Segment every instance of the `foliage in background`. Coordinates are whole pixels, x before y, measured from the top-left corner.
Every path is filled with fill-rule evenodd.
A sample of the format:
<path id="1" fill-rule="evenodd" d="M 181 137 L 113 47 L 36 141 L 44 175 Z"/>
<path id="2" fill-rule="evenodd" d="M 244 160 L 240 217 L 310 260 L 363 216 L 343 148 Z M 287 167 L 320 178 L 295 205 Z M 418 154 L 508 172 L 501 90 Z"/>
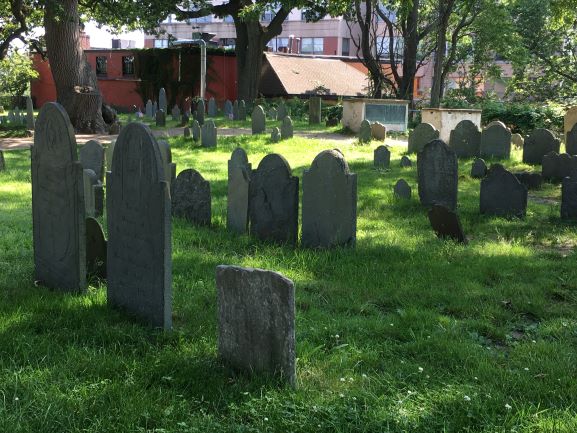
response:
<path id="1" fill-rule="evenodd" d="M 28 55 L 20 53 L 16 51 L 12 51 L 9 56 L 0 61 L 0 93 L 17 97 L 22 96 L 28 89 L 30 81 L 38 77 L 38 72 L 32 66 L 32 62 Z"/>

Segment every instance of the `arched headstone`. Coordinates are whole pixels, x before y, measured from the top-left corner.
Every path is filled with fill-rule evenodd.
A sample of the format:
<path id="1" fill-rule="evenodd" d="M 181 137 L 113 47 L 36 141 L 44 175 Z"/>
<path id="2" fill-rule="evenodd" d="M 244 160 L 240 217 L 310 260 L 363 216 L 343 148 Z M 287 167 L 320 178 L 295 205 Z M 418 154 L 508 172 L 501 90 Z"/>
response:
<path id="1" fill-rule="evenodd" d="M 381 141 L 381 142 L 386 140 L 386 132 L 387 130 L 385 126 L 381 123 L 377 121 L 372 123 L 371 124 L 371 133 L 372 139 L 376 140 Z"/>
<path id="2" fill-rule="evenodd" d="M 411 159 L 407 156 L 405 155 L 401 157 L 400 163 L 400 167 L 403 168 L 412 167 L 412 163 Z"/>
<path id="3" fill-rule="evenodd" d="M 227 230 L 240 234 L 246 233 L 248 229 L 249 203 L 249 188 L 252 169 L 247 157 L 246 152 L 241 148 L 236 148 L 232 153 L 231 158 L 228 162 L 228 183 L 227 206 Z"/>
<path id="4" fill-rule="evenodd" d="M 511 144 L 511 132 L 505 125 L 500 122 L 496 122 L 483 130 L 481 135 L 480 152 L 480 156 L 483 158 L 491 158 L 508 159 L 510 158 Z"/>
<path id="5" fill-rule="evenodd" d="M 186 169 L 179 173 L 172 187 L 172 215 L 178 217 L 184 218 L 193 224 L 205 226 L 210 226 L 211 222 L 211 194 L 210 183 L 204 179 L 200 173 L 193 169 Z"/>
<path id="6" fill-rule="evenodd" d="M 233 120 L 238 121 L 239 119 L 239 104 L 238 100 L 235 100 L 233 104 Z"/>
<path id="7" fill-rule="evenodd" d="M 209 99 L 208 106 L 208 116 L 210 117 L 214 117 L 217 115 L 218 111 L 216 102 L 213 96 Z"/>
<path id="8" fill-rule="evenodd" d="M 421 203 L 425 206 L 430 207 L 436 204 L 444 206 L 451 210 L 455 210 L 457 205 L 458 179 L 458 164 L 455 152 L 441 140 L 435 140 L 426 144 L 422 151 L 418 153 L 417 160 L 418 182 L 418 191 Z"/>
<path id="9" fill-rule="evenodd" d="M 166 125 L 166 113 L 161 109 L 159 109 L 156 113 L 155 118 L 157 127 L 165 127 Z"/>
<path id="10" fill-rule="evenodd" d="M 192 136 L 194 141 L 197 142 L 201 139 L 201 130 L 200 125 L 196 119 L 192 121 Z"/>
<path id="11" fill-rule="evenodd" d="M 567 177 L 563 179 L 562 185 L 561 204 L 561 211 L 560 209 L 562 219 L 577 219 L 577 181 L 573 178 Z"/>
<path id="12" fill-rule="evenodd" d="M 480 154 L 480 148 L 481 132 L 477 126 L 471 120 L 463 120 L 458 123 L 454 130 L 451 131 L 449 145 L 455 152 L 458 158 L 467 158 L 478 157 Z"/>
<path id="13" fill-rule="evenodd" d="M 34 115 L 34 111 L 33 102 L 29 95 L 26 99 L 26 107 L 27 111 L 26 118 L 26 126 L 28 130 L 34 130 L 35 122 Z"/>
<path id="14" fill-rule="evenodd" d="M 199 123 L 200 125 L 204 125 L 205 119 L 205 103 L 203 99 L 199 100 L 197 104 L 196 115 L 196 119 Z"/>
<path id="15" fill-rule="evenodd" d="M 233 106 L 231 101 L 227 99 L 225 102 L 224 107 L 224 113 L 226 118 L 229 118 L 233 113 Z"/>
<path id="16" fill-rule="evenodd" d="M 79 152 L 80 156 L 80 161 L 84 169 L 92 169 L 96 175 L 98 180 L 102 182 L 104 178 L 105 165 L 104 160 L 105 156 L 103 147 L 97 140 L 90 140 L 81 147 Z"/>
<path id="17" fill-rule="evenodd" d="M 252 128 L 252 135 L 264 133 L 266 130 L 266 121 L 263 107 L 259 105 L 254 107 L 251 118 Z"/>
<path id="18" fill-rule="evenodd" d="M 508 171 L 500 164 L 493 164 L 489 170 L 486 177 L 481 181 L 480 200 L 480 213 L 482 214 L 506 217 L 515 217 L 522 218 L 526 215 L 527 199 L 527 188 L 519 182 L 515 175 Z"/>
<path id="19" fill-rule="evenodd" d="M 370 142 L 372 138 L 372 134 L 370 122 L 366 119 L 361 122 L 358 137 L 360 143 L 366 143 Z"/>
<path id="20" fill-rule="evenodd" d="M 524 143 L 523 150 L 523 162 L 527 164 L 542 164 L 543 157 L 548 153 L 553 151 L 554 152 L 559 153 L 560 147 L 560 140 L 556 138 L 550 130 L 539 128 L 533 131 L 527 138 Z"/>
<path id="21" fill-rule="evenodd" d="M 201 142 L 203 147 L 217 147 L 217 129 L 213 120 L 209 118 L 201 129 Z"/>
<path id="22" fill-rule="evenodd" d="M 484 160 L 480 158 L 476 158 L 472 165 L 471 172 L 471 174 L 470 174 L 472 178 L 482 178 L 486 176 L 487 172 L 487 166 Z"/>
<path id="23" fill-rule="evenodd" d="M 383 145 L 379 145 L 374 151 L 374 164 L 375 168 L 380 168 L 385 169 L 389 168 L 390 164 L 390 151 L 388 147 Z"/>
<path id="24" fill-rule="evenodd" d="M 277 111 L 277 120 L 282 121 L 285 117 L 289 115 L 289 112 L 287 107 L 282 99 L 278 106 Z"/>
<path id="25" fill-rule="evenodd" d="M 410 132 L 408 140 L 408 152 L 413 153 L 420 152 L 424 147 L 428 143 L 439 138 L 440 132 L 432 125 L 428 123 L 421 123 L 415 127 L 414 130 Z"/>
<path id="26" fill-rule="evenodd" d="M 277 127 L 273 127 L 271 131 L 271 142 L 276 143 L 280 141 L 281 137 L 281 133 L 279 128 Z"/>
<path id="27" fill-rule="evenodd" d="M 246 108 L 246 104 L 244 100 L 240 100 L 239 103 L 238 113 L 239 121 L 246 121 L 246 112 L 247 114 Z"/>
<path id="28" fill-rule="evenodd" d="M 281 139 L 288 139 L 293 138 L 293 124 L 292 120 L 290 116 L 286 116 L 282 121 L 281 128 Z"/>

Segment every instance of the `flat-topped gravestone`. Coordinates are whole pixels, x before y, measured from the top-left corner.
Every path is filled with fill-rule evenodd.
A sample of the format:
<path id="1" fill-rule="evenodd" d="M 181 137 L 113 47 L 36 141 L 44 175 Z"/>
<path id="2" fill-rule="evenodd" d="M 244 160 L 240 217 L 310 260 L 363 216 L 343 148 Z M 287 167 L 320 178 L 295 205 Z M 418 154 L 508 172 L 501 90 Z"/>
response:
<path id="1" fill-rule="evenodd" d="M 471 172 L 470 174 L 472 178 L 477 178 L 477 179 L 485 177 L 487 173 L 488 169 L 486 164 L 484 160 L 480 158 L 476 158 L 478 159 L 475 159 L 472 165 Z"/>
<path id="2" fill-rule="evenodd" d="M 202 147 L 216 147 L 217 143 L 217 129 L 213 120 L 209 118 L 202 127 L 201 132 L 201 139 Z"/>
<path id="3" fill-rule="evenodd" d="M 511 142 L 514 147 L 518 149 L 522 149 L 524 145 L 524 140 L 523 136 L 517 133 L 513 133 L 511 137 Z"/>
<path id="4" fill-rule="evenodd" d="M 176 177 L 176 163 L 172 163 L 172 156 L 170 144 L 165 140 L 158 140 L 157 142 L 161 157 L 162 165 L 164 173 L 164 178 L 170 187 L 172 184 Z"/>
<path id="5" fill-rule="evenodd" d="M 401 168 L 412 167 L 412 162 L 410 158 L 408 156 L 405 155 L 401 158 L 400 162 L 400 166 Z"/>
<path id="6" fill-rule="evenodd" d="M 544 156 L 542 160 L 542 176 L 545 181 L 558 182 L 567 177 L 577 178 L 577 155 L 572 156 L 566 153 L 561 154 L 551 151 Z"/>
<path id="7" fill-rule="evenodd" d="M 279 128 L 277 127 L 273 127 L 271 131 L 271 141 L 274 143 L 276 143 L 280 141 L 281 137 L 281 133 Z"/>
<path id="8" fill-rule="evenodd" d="M 542 183 L 543 179 L 541 174 L 532 172 L 522 171 L 524 172 L 517 172 L 513 173 L 518 180 L 522 184 L 529 190 L 537 190 L 541 188 Z"/>
<path id="9" fill-rule="evenodd" d="M 375 122 L 371 123 L 371 133 L 372 139 L 376 140 L 381 142 L 386 140 L 386 133 L 387 129 L 386 129 L 385 125 L 379 122 Z"/>
<path id="10" fill-rule="evenodd" d="M 371 141 L 372 137 L 371 126 L 369 121 L 365 119 L 361 122 L 358 137 L 360 143 L 367 143 Z"/>
<path id="11" fill-rule="evenodd" d="M 34 144 L 31 151 L 32 204 L 34 259 L 35 269 L 34 278 L 47 287 L 67 291 L 84 291 L 86 287 L 86 242 L 83 168 L 77 157 L 77 146 L 73 128 L 65 109 L 59 103 L 46 103 L 41 109 L 35 127 Z"/>
<path id="12" fill-rule="evenodd" d="M 172 120 L 175 121 L 180 122 L 181 120 L 181 111 L 179 107 L 175 104 L 172 109 L 171 112 Z"/>
<path id="13" fill-rule="evenodd" d="M 458 123 L 456 127 L 451 131 L 449 145 L 455 152 L 458 158 L 467 158 L 478 157 L 480 154 L 480 148 L 481 132 L 477 126 L 471 120 L 463 120 Z"/>
<path id="14" fill-rule="evenodd" d="M 104 180 L 105 164 L 104 160 L 105 156 L 105 152 L 103 147 L 97 140 L 89 140 L 80 149 L 79 153 L 81 163 L 84 169 L 92 169 L 96 175 L 98 180 L 102 182 Z"/>
<path id="15" fill-rule="evenodd" d="M 288 109 L 284 101 L 281 101 L 278 106 L 277 111 L 277 120 L 281 121 L 287 116 L 290 114 Z"/>
<path id="16" fill-rule="evenodd" d="M 401 180 L 398 180 L 394 187 L 394 197 L 398 199 L 405 199 L 407 200 L 411 198 L 412 192 L 411 188 L 408 184 L 404 179 L 399 179 Z"/>
<path id="17" fill-rule="evenodd" d="M 229 118 L 233 113 L 233 106 L 231 101 L 230 100 L 226 100 L 224 106 L 224 111 L 225 117 Z"/>
<path id="18" fill-rule="evenodd" d="M 157 127 L 165 127 L 166 125 L 166 113 L 161 109 L 159 109 L 156 113 L 155 118 Z"/>
<path id="19" fill-rule="evenodd" d="M 269 119 L 273 120 L 277 120 L 278 114 L 276 108 L 272 107 L 271 107 L 268 112 L 268 115 Z"/>
<path id="20" fill-rule="evenodd" d="M 416 126 L 414 130 L 410 132 L 408 142 L 408 153 L 416 153 L 422 150 L 426 144 L 430 142 L 439 138 L 440 132 L 432 125 L 428 123 L 421 123 Z"/>
<path id="21" fill-rule="evenodd" d="M 565 177 L 562 182 L 561 207 L 561 219 L 577 219 L 577 181 L 575 178 Z"/>
<path id="22" fill-rule="evenodd" d="M 317 96 L 309 98 L 309 124 L 321 124 L 322 103 L 322 99 Z"/>
<path id="23" fill-rule="evenodd" d="M 96 277 L 102 279 L 106 279 L 107 246 L 107 243 L 101 226 L 97 220 L 91 217 L 86 217 L 86 263 L 87 275 Z"/>
<path id="24" fill-rule="evenodd" d="M 221 265 L 216 268 L 216 277 L 218 313 L 218 356 L 227 364 L 235 369 L 251 373 L 264 373 L 278 376 L 294 387 L 296 383 L 295 327 L 295 288 L 293 282 L 278 273 L 264 270 Z"/>
<path id="25" fill-rule="evenodd" d="M 253 171 L 250 184 L 249 205 L 250 233 L 260 239 L 274 241 L 293 245 L 297 242 L 298 224 L 299 182 L 298 177 L 292 176 L 291 169 L 288 163 L 280 154 L 269 154 L 263 158 L 257 169 Z"/>
<path id="26" fill-rule="evenodd" d="M 457 203 L 458 181 L 458 164 L 455 152 L 441 140 L 435 140 L 426 144 L 422 151 L 418 153 L 417 160 L 418 182 L 418 191 L 420 200 L 423 205 L 429 207 L 435 204 L 442 205 L 452 210 L 456 209 Z"/>
<path id="27" fill-rule="evenodd" d="M 35 123 L 34 114 L 33 102 L 29 95 L 26 99 L 26 126 L 28 130 L 34 130 Z"/>
<path id="28" fill-rule="evenodd" d="M 526 213 L 527 201 L 527 188 L 519 182 L 515 175 L 508 171 L 500 164 L 493 164 L 489 170 L 487 176 L 481 181 L 480 200 L 480 213 L 482 214 L 506 217 L 513 217 L 524 218 Z"/>
<path id="29" fill-rule="evenodd" d="M 541 164 L 544 156 L 550 152 L 554 152 L 558 153 L 560 149 L 560 140 L 556 138 L 550 130 L 539 128 L 533 131 L 527 138 L 524 143 L 523 150 L 523 162 L 527 164 Z"/>
<path id="30" fill-rule="evenodd" d="M 251 118 L 252 128 L 252 135 L 264 133 L 266 129 L 266 121 L 263 107 L 259 105 L 254 107 Z"/>
<path id="31" fill-rule="evenodd" d="M 570 154 L 571 155 L 577 155 L 577 122 L 567 134 L 566 137 L 566 153 Z"/>
<path id="32" fill-rule="evenodd" d="M 385 169 L 389 168 L 390 164 L 390 151 L 388 147 L 383 145 L 379 145 L 374 151 L 374 167 L 377 168 Z"/>
<path id="33" fill-rule="evenodd" d="M 153 104 L 151 100 L 149 99 L 146 104 L 145 111 L 146 117 L 151 119 L 154 117 L 153 112 Z"/>
<path id="34" fill-rule="evenodd" d="M 194 141 L 197 142 L 201 139 L 201 129 L 200 125 L 197 120 L 193 120 L 192 125 L 192 136 Z"/>
<path id="35" fill-rule="evenodd" d="M 235 100 L 233 104 L 233 120 L 239 120 L 239 104 L 238 100 Z"/>
<path id="36" fill-rule="evenodd" d="M 482 131 L 480 147 L 480 156 L 483 158 L 491 158 L 508 159 L 510 158 L 511 144 L 511 131 L 504 125 L 500 121 L 489 126 Z"/>
<path id="37" fill-rule="evenodd" d="M 216 102 L 214 97 L 212 97 L 209 99 L 208 106 L 208 116 L 210 117 L 214 117 L 218 114 L 218 110 Z"/>
<path id="38" fill-rule="evenodd" d="M 356 239 L 357 201 L 357 179 L 356 174 L 351 173 L 343 156 L 338 150 L 326 150 L 316 156 L 310 169 L 304 171 L 303 178 L 302 221 L 302 245 L 311 248 L 330 248 L 336 246 L 354 246 Z"/>
<path id="39" fill-rule="evenodd" d="M 158 109 L 159 110 L 163 110 L 165 114 L 166 113 L 168 112 L 167 97 L 166 92 L 164 88 L 161 88 L 159 92 Z"/>
<path id="40" fill-rule="evenodd" d="M 211 194 L 210 183 L 204 179 L 200 173 L 193 169 L 186 169 L 179 173 L 172 187 L 172 216 L 183 218 L 194 224 L 204 226 L 210 226 L 211 220 Z"/>
<path id="41" fill-rule="evenodd" d="M 428 213 L 429 220 L 432 227 L 438 238 L 443 239 L 451 239 L 460 243 L 467 243 L 458 215 L 451 210 L 441 205 L 433 205 L 433 206 Z"/>
<path id="42" fill-rule="evenodd" d="M 286 116 L 282 121 L 280 132 L 281 132 L 281 139 L 288 139 L 293 138 L 293 124 L 292 120 L 290 116 Z"/>
<path id="43" fill-rule="evenodd" d="M 169 185 L 165 178 L 160 148 L 150 130 L 144 124 L 132 123 L 122 130 L 115 147 L 113 169 L 107 173 L 107 203 L 108 245 L 107 268 L 108 287 L 107 291 L 108 305 L 119 307 L 142 318 L 154 326 L 166 328 L 171 328 L 172 282 L 171 237 L 171 209 Z"/>
<path id="44" fill-rule="evenodd" d="M 239 102 L 238 115 L 238 120 L 241 121 L 246 121 L 247 110 L 245 101 L 244 100 L 240 100 Z"/>
<path id="45" fill-rule="evenodd" d="M 246 233 L 248 229 L 249 205 L 249 188 L 252 169 L 247 157 L 246 152 L 241 148 L 236 148 L 232 153 L 231 158 L 228 162 L 228 182 L 227 205 L 227 229 L 235 233 L 240 234 Z"/>
<path id="46" fill-rule="evenodd" d="M 199 100 L 197 104 L 196 115 L 196 119 L 199 123 L 200 125 L 204 125 L 205 119 L 205 103 L 203 99 Z"/>

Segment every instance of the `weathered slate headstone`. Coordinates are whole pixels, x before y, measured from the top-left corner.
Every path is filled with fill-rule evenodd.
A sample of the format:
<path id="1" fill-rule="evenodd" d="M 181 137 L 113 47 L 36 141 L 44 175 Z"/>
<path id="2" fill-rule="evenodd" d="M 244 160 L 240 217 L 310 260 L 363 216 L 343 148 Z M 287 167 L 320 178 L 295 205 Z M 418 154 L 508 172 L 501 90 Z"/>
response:
<path id="1" fill-rule="evenodd" d="M 217 129 L 213 120 L 209 118 L 202 127 L 201 132 L 201 141 L 202 147 L 217 147 Z"/>
<path id="2" fill-rule="evenodd" d="M 577 178 L 577 155 L 572 156 L 566 153 L 561 154 L 551 151 L 544 156 L 542 160 L 542 176 L 545 181 L 559 182 L 566 177 Z"/>
<path id="3" fill-rule="evenodd" d="M 480 200 L 480 213 L 488 215 L 523 218 L 526 214 L 527 200 L 527 188 L 519 182 L 515 175 L 508 171 L 500 164 L 493 164 L 489 170 L 487 176 L 481 181 Z"/>
<path id="4" fill-rule="evenodd" d="M 35 273 L 35 278 L 45 286 L 66 291 L 84 291 L 86 287 L 86 245 L 83 167 L 77 159 L 77 147 L 73 128 L 66 112 L 59 103 L 46 103 L 41 109 L 35 126 L 34 143 L 31 152 L 33 233 Z"/>
<path id="5" fill-rule="evenodd" d="M 238 113 L 238 120 L 241 121 L 246 121 L 246 117 L 247 113 L 246 104 L 244 100 L 240 100 L 239 102 Z"/>
<path id="6" fill-rule="evenodd" d="M 226 100 L 224 106 L 224 113 L 226 118 L 229 118 L 233 113 L 233 106 L 231 101 L 230 100 Z"/>
<path id="7" fill-rule="evenodd" d="M 166 125 L 166 113 L 161 109 L 159 109 L 156 113 L 156 126 L 159 127 L 165 127 Z"/>
<path id="8" fill-rule="evenodd" d="M 239 111 L 239 105 L 238 100 L 235 100 L 233 104 L 233 120 L 238 121 L 239 119 L 239 114 L 238 109 Z"/>
<path id="9" fill-rule="evenodd" d="M 104 180 L 105 164 L 105 154 L 103 146 L 97 140 L 90 140 L 80 148 L 79 155 L 80 161 L 84 169 L 92 169 L 96 175 L 98 180 L 102 182 Z"/>
<path id="10" fill-rule="evenodd" d="M 192 136 L 194 141 L 197 142 L 201 139 L 201 129 L 200 125 L 197 120 L 193 120 L 192 125 Z"/>
<path id="11" fill-rule="evenodd" d="M 34 130 L 35 123 L 34 114 L 33 102 L 30 96 L 29 95 L 26 99 L 26 111 L 27 109 L 26 118 L 26 126 L 28 130 Z"/>
<path id="12" fill-rule="evenodd" d="M 361 122 L 358 137 L 360 143 L 366 143 L 370 142 L 372 137 L 371 126 L 369 121 L 365 119 Z"/>
<path id="13" fill-rule="evenodd" d="M 282 121 L 280 132 L 281 132 L 281 139 L 288 139 L 293 138 L 293 124 L 292 120 L 290 116 L 286 116 Z"/>
<path id="14" fill-rule="evenodd" d="M 169 187 L 172 185 L 176 177 L 176 163 L 172 163 L 172 155 L 170 145 L 167 140 L 158 140 L 157 142 L 161 157 L 162 165 L 164 173 L 164 180 L 168 183 Z"/>
<path id="15" fill-rule="evenodd" d="M 542 164 L 543 157 L 548 153 L 552 151 L 558 153 L 560 149 L 560 140 L 556 138 L 551 131 L 542 128 L 538 128 L 531 133 L 524 142 L 523 151 L 523 162 L 527 164 Z"/>
<path id="16" fill-rule="evenodd" d="M 387 129 L 386 128 L 382 123 L 378 122 L 375 122 L 371 123 L 371 133 L 372 139 L 379 141 L 385 141 L 386 139 L 386 133 Z"/>
<path id="17" fill-rule="evenodd" d="M 478 159 L 475 159 L 472 165 L 471 172 L 470 174 L 472 178 L 483 178 L 486 176 L 488 169 L 486 164 L 484 160 L 480 158 L 476 158 Z"/>
<path id="18" fill-rule="evenodd" d="M 184 138 L 190 138 L 191 136 L 191 131 L 189 127 L 185 127 L 183 131 Z"/>
<path id="19" fill-rule="evenodd" d="M 175 104 L 172 109 L 171 112 L 172 120 L 175 121 L 180 122 L 181 120 L 181 111 L 179 107 Z"/>
<path id="20" fill-rule="evenodd" d="M 314 96 L 309 99 L 309 124 L 320 124 L 321 122 L 322 105 L 322 101 L 321 97 Z"/>
<path id="21" fill-rule="evenodd" d="M 375 168 L 380 168 L 385 169 L 389 168 L 390 164 L 390 151 L 388 147 L 383 145 L 379 145 L 374 151 L 374 164 Z"/>
<path id="22" fill-rule="evenodd" d="M 201 99 L 197 104 L 196 115 L 196 119 L 199 123 L 200 125 L 204 125 L 205 119 L 205 104 L 204 100 Z"/>
<path id="23" fill-rule="evenodd" d="M 277 120 L 278 114 L 276 108 L 272 107 L 269 110 L 268 115 L 269 119 L 273 120 Z"/>
<path id="24" fill-rule="evenodd" d="M 200 173 L 193 169 L 186 169 L 179 173 L 172 187 L 172 215 L 176 217 L 184 218 L 193 224 L 205 226 L 210 226 L 211 222 L 211 194 L 210 183 L 204 179 Z"/>
<path id="25" fill-rule="evenodd" d="M 481 158 L 491 158 L 508 159 L 510 158 L 511 144 L 511 131 L 500 122 L 495 122 L 483 130 L 481 135 L 480 154 Z"/>
<path id="26" fill-rule="evenodd" d="M 209 99 L 208 106 L 208 116 L 210 117 L 214 117 L 218 114 L 218 110 L 216 102 L 214 97 L 212 97 Z"/>
<path id="27" fill-rule="evenodd" d="M 91 217 L 86 217 L 86 265 L 87 275 L 91 276 L 95 276 L 101 279 L 106 279 L 107 248 L 107 243 L 101 226 L 97 220 Z"/>
<path id="28" fill-rule="evenodd" d="M 190 116 L 186 113 L 185 113 L 181 116 L 181 120 L 180 125 L 181 127 L 185 127 L 188 126 L 190 120 Z"/>
<path id="29" fill-rule="evenodd" d="M 415 127 L 414 130 L 410 132 L 408 140 L 408 153 L 416 153 L 422 150 L 426 144 L 430 142 L 439 138 L 440 132 L 432 125 L 428 123 L 421 123 Z"/>
<path id="30" fill-rule="evenodd" d="M 561 207 L 561 219 L 577 219 L 577 181 L 575 178 L 565 177 L 562 182 Z"/>
<path id="31" fill-rule="evenodd" d="M 164 88 L 161 88 L 159 92 L 158 109 L 159 110 L 163 110 L 165 114 L 168 112 L 167 97 L 166 92 Z"/>
<path id="32" fill-rule="evenodd" d="M 537 190 L 541 188 L 542 183 L 543 179 L 541 174 L 539 173 L 523 171 L 524 172 L 517 172 L 513 173 L 518 180 L 522 184 L 529 190 Z"/>
<path id="33" fill-rule="evenodd" d="M 514 147 L 518 149 L 522 149 L 524 145 L 524 140 L 523 136 L 517 133 L 511 135 L 511 142 Z"/>
<path id="34" fill-rule="evenodd" d="M 287 116 L 290 114 L 288 109 L 284 101 L 281 101 L 278 106 L 277 111 L 277 120 L 281 121 Z"/>
<path id="35" fill-rule="evenodd" d="M 263 106 L 258 105 L 253 108 L 251 119 L 252 127 L 252 135 L 264 133 L 266 130 L 266 121 Z"/>
<path id="36" fill-rule="evenodd" d="M 418 153 L 417 160 L 418 182 L 418 191 L 421 203 L 425 206 L 429 207 L 436 204 L 444 206 L 455 211 L 457 204 L 458 180 L 458 164 L 456 154 L 446 143 L 441 140 L 435 140 L 426 144 L 422 151 Z"/>
<path id="37" fill-rule="evenodd" d="M 412 167 L 412 162 L 410 158 L 408 156 L 405 155 L 401 158 L 400 162 L 400 166 L 401 168 Z"/>
<path id="38" fill-rule="evenodd" d="M 407 200 L 411 198 L 412 192 L 411 188 L 408 184 L 404 179 L 399 179 L 396 183 L 394 187 L 394 197 L 398 199 L 405 199 Z"/>
<path id="39" fill-rule="evenodd" d="M 280 154 L 269 154 L 263 158 L 257 169 L 253 171 L 250 184 L 249 205 L 250 233 L 260 239 L 274 241 L 294 245 L 297 240 L 298 227 L 299 183 L 298 177 L 292 176 L 291 169 L 288 163 Z"/>
<path id="40" fill-rule="evenodd" d="M 566 139 L 566 152 L 571 155 L 577 155 L 577 122 L 567 134 Z"/>
<path id="41" fill-rule="evenodd" d="M 455 152 L 458 158 L 467 158 L 478 157 L 480 154 L 480 150 L 481 132 L 477 126 L 471 120 L 463 120 L 458 123 L 454 130 L 451 131 L 449 145 Z"/>
<path id="42" fill-rule="evenodd" d="M 145 112 L 146 116 L 146 117 L 151 119 L 154 118 L 153 108 L 153 104 L 151 100 L 149 99 L 146 104 Z"/>
<path id="43" fill-rule="evenodd" d="M 485 129 L 487 129 L 493 126 L 497 125 L 502 127 L 506 129 L 508 129 L 507 127 L 502 121 L 498 120 L 493 120 L 485 126 Z"/>
<path id="44" fill-rule="evenodd" d="M 451 239 L 460 243 L 467 243 L 458 215 L 456 213 L 442 205 L 433 205 L 433 206 L 428 213 L 429 220 L 432 227 L 438 238 L 443 239 Z"/>
<path id="45" fill-rule="evenodd" d="M 357 179 L 356 174 L 351 173 L 343 156 L 338 150 L 325 150 L 316 156 L 310 169 L 304 171 L 303 178 L 302 221 L 302 245 L 311 248 L 330 248 L 336 246 L 354 246 L 356 239 L 357 205 Z"/>
<path id="46" fill-rule="evenodd" d="M 216 270 L 216 281 L 218 300 L 218 349 L 219 357 L 230 366 L 241 371 L 263 373 L 279 376 L 294 387 L 296 383 L 295 327 L 295 288 L 293 282 L 278 273 L 264 270 L 231 266 L 218 266 Z"/>
<path id="47" fill-rule="evenodd" d="M 274 143 L 276 143 L 280 141 L 281 139 L 281 133 L 279 128 L 277 127 L 273 127 L 271 133 L 271 141 Z"/>
<path id="48" fill-rule="evenodd" d="M 172 283 L 170 195 L 168 182 L 166 181 L 160 149 L 150 130 L 144 124 L 132 123 L 123 129 L 115 146 L 113 167 L 112 171 L 107 173 L 107 200 L 108 246 L 107 269 L 108 287 L 107 292 L 108 304 L 122 309 L 141 317 L 153 325 L 167 329 L 171 327 Z"/>
<path id="49" fill-rule="evenodd" d="M 231 158 L 228 162 L 228 183 L 227 206 L 227 229 L 238 234 L 242 234 L 246 233 L 248 229 L 249 205 L 249 188 L 252 169 L 247 157 L 246 152 L 241 148 L 236 148 L 232 153 Z"/>

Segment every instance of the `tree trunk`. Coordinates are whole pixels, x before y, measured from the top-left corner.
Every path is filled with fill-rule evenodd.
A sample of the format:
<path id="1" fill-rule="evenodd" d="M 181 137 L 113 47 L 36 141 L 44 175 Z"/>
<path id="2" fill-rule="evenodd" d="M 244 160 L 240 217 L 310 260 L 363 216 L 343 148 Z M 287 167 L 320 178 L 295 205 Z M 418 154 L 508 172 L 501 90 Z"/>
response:
<path id="1" fill-rule="evenodd" d="M 235 22 L 237 38 L 235 49 L 237 61 L 238 93 L 237 98 L 252 102 L 258 97 L 265 43 L 265 35 L 259 21 L 242 21 L 239 17 Z"/>
<path id="2" fill-rule="evenodd" d="M 403 67 L 402 80 L 400 84 L 400 94 L 401 98 L 411 101 L 411 107 L 414 99 L 414 81 L 417 70 L 417 58 L 419 41 L 418 38 L 418 26 L 419 8 L 420 4 L 419 0 L 413 0 L 413 6 L 407 18 L 406 25 L 406 33 L 404 39 L 404 46 Z"/>
<path id="3" fill-rule="evenodd" d="M 439 108 L 443 89 L 443 67 L 445 56 L 447 38 L 446 36 L 449 18 L 452 12 L 454 0 L 439 0 L 439 18 L 436 48 L 434 68 L 433 82 L 430 105 L 431 108 Z"/>
<path id="4" fill-rule="evenodd" d="M 58 102 L 64 106 L 76 131 L 83 133 L 101 133 L 106 132 L 106 126 L 101 114 L 102 96 L 98 88 L 97 77 L 87 60 L 80 43 L 80 33 L 78 7 L 78 0 L 47 0 L 44 18 L 46 45 L 51 68 L 56 87 Z"/>

